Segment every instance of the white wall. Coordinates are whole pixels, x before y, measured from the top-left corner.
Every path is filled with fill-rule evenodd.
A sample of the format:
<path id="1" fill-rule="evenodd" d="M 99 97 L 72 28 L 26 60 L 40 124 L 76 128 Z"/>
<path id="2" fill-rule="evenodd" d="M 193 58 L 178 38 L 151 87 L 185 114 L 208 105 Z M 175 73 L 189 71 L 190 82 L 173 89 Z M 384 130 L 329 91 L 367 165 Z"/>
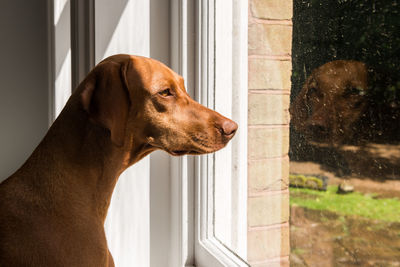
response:
<path id="1" fill-rule="evenodd" d="M 41 140 L 48 128 L 48 80 L 47 27 L 47 10 L 46 1 L 32 1 L 14 0 L 12 1 L 0 1 L 0 101 L 0 182 L 5 179 L 21 166 Z"/>
<path id="2" fill-rule="evenodd" d="M 52 100 L 55 103 L 50 103 L 51 115 L 51 122 L 56 118 L 64 107 L 70 96 L 72 91 L 71 84 L 71 16 L 70 9 L 71 5 L 70 0 L 53 0 L 53 7 L 54 16 L 53 14 L 52 37 L 51 35 L 52 40 L 54 57 L 53 62 L 54 66 L 54 80 L 52 86 Z"/>

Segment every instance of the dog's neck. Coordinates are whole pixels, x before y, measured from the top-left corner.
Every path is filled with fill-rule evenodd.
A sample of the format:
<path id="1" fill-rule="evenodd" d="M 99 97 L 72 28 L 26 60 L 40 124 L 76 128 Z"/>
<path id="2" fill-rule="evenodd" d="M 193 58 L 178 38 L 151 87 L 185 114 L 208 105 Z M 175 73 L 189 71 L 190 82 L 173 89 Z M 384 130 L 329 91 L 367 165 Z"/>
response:
<path id="1" fill-rule="evenodd" d="M 41 194 L 42 198 L 54 205 L 54 209 L 80 209 L 75 204 L 85 206 L 86 212 L 91 212 L 104 222 L 115 185 L 120 174 L 128 167 L 149 153 L 141 144 L 133 144 L 130 151 L 123 147 L 118 147 L 112 144 L 107 130 L 91 123 L 87 115 L 79 105 L 79 101 L 72 99 L 49 130 L 45 137 L 21 169 L 15 175 L 22 178 Z M 46 172 L 40 171 L 44 168 L 48 170 Z"/>

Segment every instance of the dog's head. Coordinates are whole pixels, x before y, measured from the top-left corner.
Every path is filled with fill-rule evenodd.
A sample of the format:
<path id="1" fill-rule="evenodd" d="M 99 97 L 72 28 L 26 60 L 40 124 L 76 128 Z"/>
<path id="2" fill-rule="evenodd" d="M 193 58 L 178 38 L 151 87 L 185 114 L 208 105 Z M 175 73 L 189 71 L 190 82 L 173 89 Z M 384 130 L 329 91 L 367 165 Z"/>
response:
<path id="1" fill-rule="evenodd" d="M 139 146 L 148 153 L 156 149 L 161 149 L 173 155 L 210 153 L 223 148 L 234 135 L 237 129 L 236 123 L 214 111 L 203 106 L 191 99 L 185 89 L 183 78 L 160 62 L 149 58 L 125 55 L 115 55 L 104 60 L 95 67 L 80 86 L 80 94 L 83 107 L 88 113 L 91 120 L 109 130 L 112 143 L 117 146 L 128 149 Z"/>
<path id="2" fill-rule="evenodd" d="M 313 72 L 306 80 L 300 92 L 292 103 L 290 109 L 292 124 L 297 131 L 301 133 L 309 140 L 338 144 L 351 137 L 357 129 L 355 123 L 359 120 L 366 108 L 367 104 L 366 89 L 367 91 L 367 70 L 365 64 L 361 62 L 340 60 L 327 63 L 316 69 Z"/>

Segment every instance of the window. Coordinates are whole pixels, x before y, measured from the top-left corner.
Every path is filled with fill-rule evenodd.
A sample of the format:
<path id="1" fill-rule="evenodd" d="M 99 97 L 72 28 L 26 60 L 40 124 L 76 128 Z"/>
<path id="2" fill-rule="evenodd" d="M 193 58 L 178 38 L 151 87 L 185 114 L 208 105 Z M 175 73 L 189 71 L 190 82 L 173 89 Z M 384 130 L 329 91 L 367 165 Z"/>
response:
<path id="1" fill-rule="evenodd" d="M 182 241 L 185 246 L 180 248 L 183 252 L 181 264 L 196 264 L 196 266 L 247 266 L 244 260 L 247 252 L 247 188 L 246 184 L 247 170 L 247 50 L 247 5 L 246 1 L 236 1 L 225 3 L 221 3 L 217 1 L 201 1 L 189 3 L 177 1 L 177 5 L 181 7 L 176 24 L 182 23 L 181 27 L 173 26 L 172 29 L 182 29 L 178 33 L 179 37 L 176 46 L 178 54 L 175 66 L 176 70 L 184 75 L 189 91 L 192 86 L 196 89 L 190 93 L 199 102 L 219 112 L 228 117 L 232 117 L 240 126 L 237 135 L 229 146 L 215 154 L 199 157 L 184 157 L 175 162 L 175 167 L 182 176 L 181 185 L 183 196 L 176 202 L 181 204 L 183 217 L 179 219 L 184 235 Z M 194 31 L 197 35 L 196 44 L 191 39 Z M 191 211 L 190 206 L 195 208 L 195 212 Z M 185 223 L 192 222 L 193 226 Z"/>
<path id="2" fill-rule="evenodd" d="M 395 266 L 400 264 L 399 249 L 400 167 L 400 85 L 398 72 L 400 65 L 398 53 L 400 46 L 400 26 L 398 22 L 400 6 L 398 1 L 366 1 L 352 0 L 322 1 L 294 0 L 293 65 L 291 111 L 292 116 L 290 153 L 291 191 L 291 262 L 297 266 Z"/>
<path id="3" fill-rule="evenodd" d="M 201 69 L 198 86 L 198 98 L 200 102 L 233 119 L 240 125 L 238 133 L 229 145 L 221 151 L 197 159 L 196 167 L 197 175 L 196 179 L 197 207 L 196 223 L 198 224 L 196 246 L 197 261 L 202 265 L 207 266 L 208 257 L 214 257 L 226 266 L 245 266 L 247 248 L 247 83 L 247 12 L 245 12 L 247 5 L 244 1 L 223 2 L 219 1 L 206 1 L 199 4 L 200 17 L 198 30 L 201 31 L 200 59 Z M 207 250 L 211 254 L 207 256 Z"/>

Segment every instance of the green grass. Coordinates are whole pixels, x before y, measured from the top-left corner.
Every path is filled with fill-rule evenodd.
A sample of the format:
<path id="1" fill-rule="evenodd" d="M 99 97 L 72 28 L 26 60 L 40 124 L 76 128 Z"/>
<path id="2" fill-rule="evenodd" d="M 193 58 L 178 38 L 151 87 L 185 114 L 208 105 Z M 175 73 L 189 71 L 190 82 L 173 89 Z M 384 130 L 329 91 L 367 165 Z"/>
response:
<path id="1" fill-rule="evenodd" d="M 316 210 L 327 210 L 342 215 L 355 215 L 367 218 L 391 222 L 400 222 L 400 201 L 398 198 L 384 199 L 378 199 L 374 198 L 374 195 L 364 195 L 360 193 L 354 193 L 343 195 L 336 194 L 337 186 L 329 186 L 326 192 L 317 191 L 308 189 L 298 188 L 290 188 L 290 204 Z"/>
<path id="2" fill-rule="evenodd" d="M 302 255 L 307 251 L 301 248 L 294 248 L 291 252 L 298 255 Z"/>

